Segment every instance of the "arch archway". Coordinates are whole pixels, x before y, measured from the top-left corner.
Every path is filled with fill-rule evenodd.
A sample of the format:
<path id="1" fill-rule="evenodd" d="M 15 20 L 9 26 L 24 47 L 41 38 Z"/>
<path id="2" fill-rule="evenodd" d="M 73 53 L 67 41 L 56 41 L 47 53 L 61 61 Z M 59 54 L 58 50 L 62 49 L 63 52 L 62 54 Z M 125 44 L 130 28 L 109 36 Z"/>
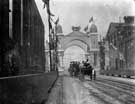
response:
<path id="1" fill-rule="evenodd" d="M 96 33 L 85 34 L 85 33 L 78 31 L 74 31 L 72 32 L 67 35 L 62 35 L 64 34 L 58 35 L 58 46 L 59 58 L 60 66 L 63 66 L 63 63 L 64 53 L 69 47 L 76 46 L 82 49 L 83 51 L 84 49 L 85 58 L 88 58 L 89 59 L 91 64 L 93 64 L 93 66 L 99 66 L 98 62 L 99 63 L 98 61 L 97 63 L 98 59 L 97 58 L 99 50 L 98 43 L 98 34 Z"/>
<path id="2" fill-rule="evenodd" d="M 85 60 L 85 51 L 83 49 L 76 45 L 71 45 L 71 46 L 67 48 L 64 52 L 63 62 L 63 66 L 67 69 L 68 68 L 71 61 L 77 61 L 81 62 Z"/>

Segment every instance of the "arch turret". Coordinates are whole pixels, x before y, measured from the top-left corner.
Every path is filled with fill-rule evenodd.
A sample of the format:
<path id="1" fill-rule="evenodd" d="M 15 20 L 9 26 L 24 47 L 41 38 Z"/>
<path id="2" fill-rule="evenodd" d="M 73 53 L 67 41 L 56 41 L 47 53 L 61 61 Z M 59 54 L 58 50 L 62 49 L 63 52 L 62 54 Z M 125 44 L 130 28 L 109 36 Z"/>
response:
<path id="1" fill-rule="evenodd" d="M 93 21 L 89 23 L 88 26 L 88 33 L 97 33 L 98 31 L 97 27 L 94 22 L 95 21 Z"/>

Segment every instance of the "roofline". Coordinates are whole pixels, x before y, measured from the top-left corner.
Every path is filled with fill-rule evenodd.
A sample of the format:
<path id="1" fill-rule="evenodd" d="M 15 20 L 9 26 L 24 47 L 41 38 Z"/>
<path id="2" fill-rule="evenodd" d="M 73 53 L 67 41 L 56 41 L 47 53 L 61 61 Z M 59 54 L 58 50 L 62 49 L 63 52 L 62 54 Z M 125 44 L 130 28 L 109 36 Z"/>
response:
<path id="1" fill-rule="evenodd" d="M 73 32 L 79 32 L 83 35 L 81 36 L 89 36 L 83 32 L 79 31 L 73 31 L 64 36 L 66 37 L 70 36 Z"/>
<path id="2" fill-rule="evenodd" d="M 125 24 L 123 23 L 115 22 L 111 22 L 108 29 L 106 36 L 108 35 L 110 29 L 112 24 Z"/>

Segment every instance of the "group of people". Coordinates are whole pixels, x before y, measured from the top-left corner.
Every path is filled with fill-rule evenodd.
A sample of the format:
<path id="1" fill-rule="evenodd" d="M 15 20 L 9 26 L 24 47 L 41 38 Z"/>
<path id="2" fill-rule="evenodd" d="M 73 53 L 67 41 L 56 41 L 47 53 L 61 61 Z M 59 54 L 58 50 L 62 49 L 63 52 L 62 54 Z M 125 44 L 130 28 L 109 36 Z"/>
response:
<path id="1" fill-rule="evenodd" d="M 86 61 L 82 61 L 81 63 L 77 61 L 74 61 L 70 62 L 70 65 L 68 70 L 71 76 L 77 76 L 75 77 L 82 75 L 84 77 L 86 75 L 90 76 L 91 81 L 93 78 L 95 81 L 96 77 L 96 72 L 94 68 L 92 66 L 88 60 L 88 58 Z"/>

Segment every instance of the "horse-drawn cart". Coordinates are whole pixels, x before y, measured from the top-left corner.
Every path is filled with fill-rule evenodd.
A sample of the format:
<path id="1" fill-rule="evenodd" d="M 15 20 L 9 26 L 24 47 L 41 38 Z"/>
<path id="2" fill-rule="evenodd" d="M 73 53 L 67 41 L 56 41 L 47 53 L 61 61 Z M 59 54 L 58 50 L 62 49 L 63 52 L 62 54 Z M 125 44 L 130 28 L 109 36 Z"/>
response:
<path id="1" fill-rule="evenodd" d="M 83 78 L 84 79 L 86 75 L 89 76 L 89 77 L 92 81 L 92 74 L 93 68 L 90 66 L 86 66 L 88 67 L 85 66 L 81 68 L 80 69 L 80 76 L 82 77 L 81 80 Z"/>
<path id="2" fill-rule="evenodd" d="M 69 68 L 68 70 L 71 76 L 77 77 L 81 80 L 84 80 L 85 76 L 85 75 L 89 76 L 90 80 L 94 79 L 95 81 L 96 75 L 94 68 L 89 64 L 80 66 L 75 63 L 72 63 Z"/>

